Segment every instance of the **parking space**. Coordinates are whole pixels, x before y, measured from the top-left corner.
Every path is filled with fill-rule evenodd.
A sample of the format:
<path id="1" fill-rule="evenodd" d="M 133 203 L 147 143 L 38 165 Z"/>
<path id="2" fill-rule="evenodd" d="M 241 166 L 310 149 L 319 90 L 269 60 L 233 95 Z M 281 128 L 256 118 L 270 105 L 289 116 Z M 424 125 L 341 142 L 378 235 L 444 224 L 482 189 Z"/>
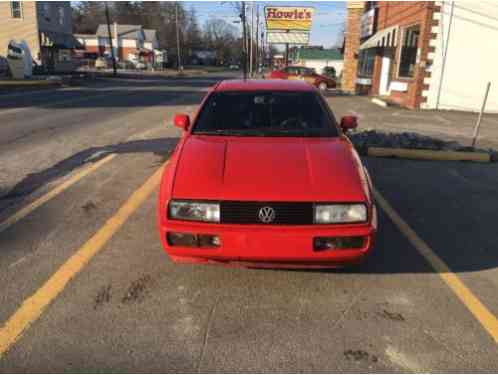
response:
<path id="1" fill-rule="evenodd" d="M 384 108 L 372 103 L 370 98 L 365 96 L 349 96 L 332 91 L 327 94 L 327 101 L 339 118 L 347 114 L 355 114 L 358 118 L 361 130 L 375 130 L 379 132 L 396 133 L 408 132 L 431 137 L 442 140 L 459 142 L 462 146 L 470 146 L 472 143 L 473 131 L 478 118 L 478 113 L 455 111 L 434 111 L 422 110 L 416 111 L 395 107 Z M 482 120 L 477 146 L 481 148 L 491 148 L 498 149 L 498 115 L 485 113 Z"/>
<path id="2" fill-rule="evenodd" d="M 114 372 L 118 369 L 124 372 L 286 372 L 317 371 L 340 372 L 495 371 L 498 367 L 497 328 L 498 303 L 494 295 L 498 284 L 498 262 L 495 250 L 498 174 L 497 164 L 481 164 L 364 158 L 378 192 L 491 314 L 486 328 L 478 312 L 470 310 L 464 298 L 446 283 L 443 274 L 433 267 L 385 211 L 379 209 L 379 233 L 373 254 L 362 267 L 325 271 L 260 270 L 172 264 L 160 246 L 156 225 L 156 206 L 158 179 L 150 179 L 166 160 L 179 135 L 156 121 L 138 129 L 140 114 L 132 112 L 122 118 L 128 128 L 142 135 L 130 138 L 128 145 L 108 148 L 94 160 L 83 162 L 66 174 L 60 174 L 2 212 L 0 222 L 113 151 L 116 156 L 0 233 L 0 372 Z M 151 118 L 158 118 L 160 109 L 170 118 L 172 110 L 195 110 L 194 99 L 184 107 L 160 107 Z M 89 263 L 71 257 L 86 256 Z M 339 112 L 350 108 L 343 105 Z"/>

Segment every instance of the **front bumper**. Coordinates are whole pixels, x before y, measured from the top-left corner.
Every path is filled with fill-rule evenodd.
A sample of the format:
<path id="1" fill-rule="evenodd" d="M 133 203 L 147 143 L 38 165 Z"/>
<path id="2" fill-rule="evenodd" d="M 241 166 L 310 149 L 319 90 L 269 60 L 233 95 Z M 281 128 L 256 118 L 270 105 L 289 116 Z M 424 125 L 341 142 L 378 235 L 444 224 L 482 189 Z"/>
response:
<path id="1" fill-rule="evenodd" d="M 372 211 L 372 219 L 369 224 L 337 225 L 291 226 L 251 225 L 232 225 L 197 223 L 168 220 L 164 220 L 160 225 L 160 235 L 163 246 L 173 261 L 180 263 L 213 263 L 234 266 L 266 268 L 331 268 L 360 263 L 372 249 L 377 229 L 377 220 L 375 206 Z M 166 240 L 166 232 L 174 232 L 218 235 L 221 240 L 221 246 L 216 248 L 201 248 L 169 246 Z M 313 238 L 318 237 L 342 237 L 345 236 L 360 236 L 365 237 L 363 247 L 358 249 L 342 249 L 319 251 L 313 251 Z"/>

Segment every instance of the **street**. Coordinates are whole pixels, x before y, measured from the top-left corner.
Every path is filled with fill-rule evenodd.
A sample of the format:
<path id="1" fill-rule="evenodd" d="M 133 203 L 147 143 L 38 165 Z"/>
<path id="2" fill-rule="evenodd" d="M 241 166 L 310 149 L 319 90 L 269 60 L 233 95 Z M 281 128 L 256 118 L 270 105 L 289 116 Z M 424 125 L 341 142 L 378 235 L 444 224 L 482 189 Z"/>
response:
<path id="1" fill-rule="evenodd" d="M 181 132 L 172 126 L 172 117 L 179 112 L 194 114 L 208 87 L 221 79 L 236 77 L 237 73 L 209 73 L 197 77 L 102 80 L 85 87 L 0 95 L 0 372 L 364 372 L 496 372 L 498 368 L 498 258 L 497 253 L 498 163 L 432 162 L 364 157 L 375 187 L 379 215 L 379 231 L 372 257 L 360 267 L 322 271 L 261 270 L 172 264 L 160 245 L 156 224 L 158 173 L 176 144 Z M 369 121 L 369 112 L 380 111 L 365 98 L 329 95 L 328 101 L 338 117 L 360 109 L 359 128 Z M 402 129 L 403 116 L 393 115 L 396 109 L 381 109 Z M 496 118 L 484 124 L 484 134 Z"/>

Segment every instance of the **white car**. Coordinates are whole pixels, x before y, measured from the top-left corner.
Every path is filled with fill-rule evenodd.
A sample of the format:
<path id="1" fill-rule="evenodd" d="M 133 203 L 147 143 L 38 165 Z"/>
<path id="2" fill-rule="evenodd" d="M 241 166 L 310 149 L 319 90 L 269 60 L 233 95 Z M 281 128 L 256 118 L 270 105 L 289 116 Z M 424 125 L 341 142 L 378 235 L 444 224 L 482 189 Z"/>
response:
<path id="1" fill-rule="evenodd" d="M 145 63 L 139 61 L 135 64 L 135 68 L 139 70 L 145 70 L 147 67 Z"/>

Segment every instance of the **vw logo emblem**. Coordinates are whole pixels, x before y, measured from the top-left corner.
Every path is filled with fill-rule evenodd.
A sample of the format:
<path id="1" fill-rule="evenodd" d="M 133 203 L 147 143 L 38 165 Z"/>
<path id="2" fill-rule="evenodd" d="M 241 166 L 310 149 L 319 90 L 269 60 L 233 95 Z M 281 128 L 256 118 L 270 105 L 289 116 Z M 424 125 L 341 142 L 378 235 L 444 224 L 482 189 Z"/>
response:
<path id="1" fill-rule="evenodd" d="M 258 217 L 261 222 L 266 224 L 270 223 L 274 221 L 276 216 L 275 210 L 271 207 L 265 206 L 267 207 L 262 207 L 259 211 Z"/>

